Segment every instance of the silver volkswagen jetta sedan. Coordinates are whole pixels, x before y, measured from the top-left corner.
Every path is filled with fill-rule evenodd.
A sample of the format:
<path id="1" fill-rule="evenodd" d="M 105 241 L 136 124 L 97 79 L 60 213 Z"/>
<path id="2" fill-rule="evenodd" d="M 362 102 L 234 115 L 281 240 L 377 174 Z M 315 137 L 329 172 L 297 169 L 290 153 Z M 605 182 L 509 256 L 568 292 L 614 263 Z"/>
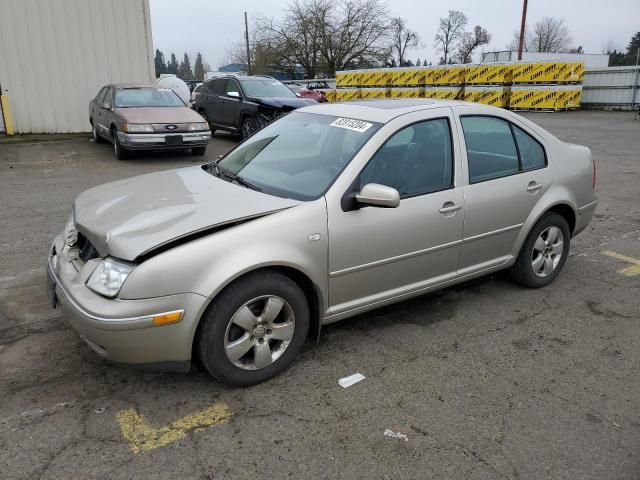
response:
<path id="1" fill-rule="evenodd" d="M 565 143 L 523 117 L 501 109 L 461 102 L 411 99 L 311 106 L 291 113 L 253 135 L 215 163 L 145 175 L 96 187 L 78 195 L 66 228 L 52 243 L 48 264 L 50 297 L 93 350 L 110 361 L 180 370 L 188 369 L 194 355 L 219 381 L 236 386 L 255 384 L 278 374 L 293 362 L 308 335 L 318 335 L 321 325 L 505 268 L 517 283 L 535 289 L 555 280 L 567 259 L 571 238 L 586 228 L 596 208 L 595 169 L 589 148 Z"/>

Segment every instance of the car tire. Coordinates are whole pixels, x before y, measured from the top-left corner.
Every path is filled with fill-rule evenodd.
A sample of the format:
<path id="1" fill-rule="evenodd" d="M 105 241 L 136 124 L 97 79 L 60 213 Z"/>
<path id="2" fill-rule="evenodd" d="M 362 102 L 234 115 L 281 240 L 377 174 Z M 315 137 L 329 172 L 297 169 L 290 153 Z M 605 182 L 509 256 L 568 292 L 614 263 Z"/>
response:
<path id="1" fill-rule="evenodd" d="M 192 155 L 197 156 L 201 156 L 205 155 L 206 151 L 206 147 L 195 147 L 191 149 Z"/>
<path id="2" fill-rule="evenodd" d="M 570 245 L 570 230 L 567 220 L 557 213 L 549 212 L 542 216 L 530 231 L 523 245 L 516 261 L 509 271 L 511 279 L 516 283 L 529 288 L 539 288 L 550 284 L 558 276 L 564 265 L 568 256 Z"/>
<path id="3" fill-rule="evenodd" d="M 92 129 L 92 136 L 94 143 L 103 143 L 104 141 L 103 139 L 97 131 L 95 124 L 92 122 L 91 121 Z"/>
<path id="4" fill-rule="evenodd" d="M 308 333 L 310 320 L 310 310 L 304 293 L 296 283 L 286 276 L 276 272 L 258 272 L 241 278 L 228 286 L 213 300 L 202 319 L 196 341 L 197 352 L 201 363 L 212 376 L 226 385 L 240 387 L 258 384 L 279 374 L 289 367 L 302 349 Z"/>
<path id="5" fill-rule="evenodd" d="M 111 132 L 112 132 L 112 141 L 114 149 L 114 153 L 117 159 L 121 160 L 125 160 L 131 158 L 131 152 L 128 150 L 122 147 L 118 139 L 117 131 L 114 127 Z"/>
<path id="6" fill-rule="evenodd" d="M 258 124 L 255 118 L 248 116 L 243 118 L 241 125 L 241 135 L 243 140 L 249 137 L 255 133 L 259 129 Z"/>

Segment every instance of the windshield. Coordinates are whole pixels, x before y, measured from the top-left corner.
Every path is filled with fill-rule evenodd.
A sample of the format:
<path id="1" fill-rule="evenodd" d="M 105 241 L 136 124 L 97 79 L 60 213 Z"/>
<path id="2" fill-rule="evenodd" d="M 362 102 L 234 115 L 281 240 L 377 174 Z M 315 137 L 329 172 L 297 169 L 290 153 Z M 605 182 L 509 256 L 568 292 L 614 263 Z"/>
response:
<path id="1" fill-rule="evenodd" d="M 286 86 L 277 80 L 266 78 L 261 78 L 256 78 L 248 79 L 242 81 L 242 85 L 245 91 L 245 94 L 249 97 L 295 97 L 295 94 Z"/>
<path id="2" fill-rule="evenodd" d="M 308 113 L 292 112 L 262 129 L 237 147 L 218 162 L 219 170 L 225 175 L 237 176 L 266 193 L 299 200 L 311 200 L 322 196 L 344 168 L 380 127 L 378 123 Z"/>
<path id="3" fill-rule="evenodd" d="M 130 107 L 183 107 L 185 106 L 181 99 L 176 95 L 174 91 L 168 88 L 127 88 L 123 89 L 117 89 L 115 97 L 115 107 L 123 108 Z"/>

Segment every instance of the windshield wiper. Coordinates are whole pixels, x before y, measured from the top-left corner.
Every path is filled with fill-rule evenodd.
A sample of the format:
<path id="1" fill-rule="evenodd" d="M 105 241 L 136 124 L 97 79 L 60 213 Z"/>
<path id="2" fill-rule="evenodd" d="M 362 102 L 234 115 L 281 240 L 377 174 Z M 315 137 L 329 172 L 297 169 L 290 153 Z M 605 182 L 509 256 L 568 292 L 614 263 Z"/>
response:
<path id="1" fill-rule="evenodd" d="M 222 174 L 226 176 L 233 181 L 243 186 L 259 192 L 263 190 L 259 187 L 246 180 L 242 177 L 238 175 L 234 175 L 230 173 L 222 172 Z"/>
<path id="2" fill-rule="evenodd" d="M 257 191 L 262 191 L 261 188 L 248 181 L 242 177 L 236 174 L 235 175 L 229 172 L 225 169 L 221 169 L 218 165 L 218 161 L 215 161 L 210 164 L 209 172 L 213 171 L 212 173 L 216 176 L 220 178 L 226 177 L 230 182 L 234 182 L 243 186 L 251 189 Z"/>

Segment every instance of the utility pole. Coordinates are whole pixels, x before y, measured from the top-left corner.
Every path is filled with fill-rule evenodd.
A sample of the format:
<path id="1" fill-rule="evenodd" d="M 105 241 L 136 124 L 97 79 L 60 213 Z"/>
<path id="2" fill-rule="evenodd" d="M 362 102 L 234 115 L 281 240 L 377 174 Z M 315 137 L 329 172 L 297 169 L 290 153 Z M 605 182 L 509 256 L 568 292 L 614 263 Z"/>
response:
<path id="1" fill-rule="evenodd" d="M 249 34 L 248 27 L 247 12 L 244 12 L 245 28 L 245 40 L 246 44 L 247 62 L 247 71 L 248 75 L 252 75 L 251 60 L 250 55 Z"/>
<path id="2" fill-rule="evenodd" d="M 518 52 L 518 61 L 522 60 L 522 55 L 524 43 L 524 39 L 526 23 L 527 6 L 528 0 L 523 0 L 523 7 L 521 23 L 519 43 Z"/>

